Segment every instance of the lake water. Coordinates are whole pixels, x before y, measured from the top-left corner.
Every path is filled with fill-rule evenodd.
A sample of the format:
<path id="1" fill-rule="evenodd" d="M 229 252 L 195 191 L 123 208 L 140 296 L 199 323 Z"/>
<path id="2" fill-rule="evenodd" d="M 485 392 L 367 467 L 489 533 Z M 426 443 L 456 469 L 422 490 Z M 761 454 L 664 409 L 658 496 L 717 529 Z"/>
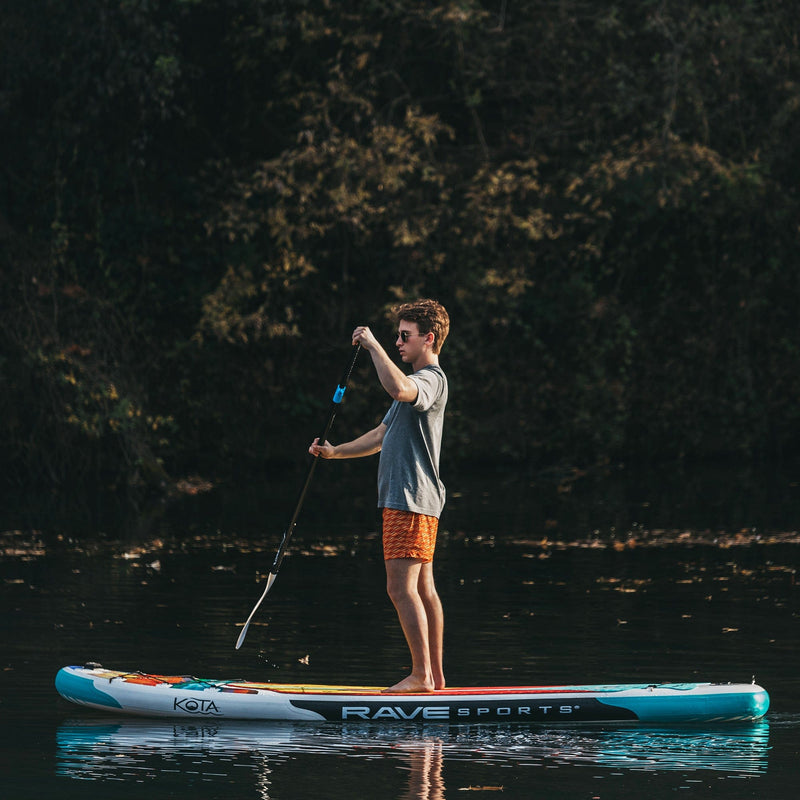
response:
<path id="1" fill-rule="evenodd" d="M 66 704 L 54 691 L 53 677 L 60 666 L 98 660 L 106 667 L 217 678 L 389 685 L 406 673 L 407 652 L 386 594 L 373 499 L 374 465 L 325 465 L 317 471 L 292 548 L 240 651 L 233 649 L 240 627 L 259 595 L 303 476 L 290 474 L 248 487 L 221 486 L 211 493 L 142 505 L 137 510 L 114 505 L 95 493 L 6 498 L 0 531 L 0 745 L 2 797 L 205 798 L 448 798 L 479 796 L 570 798 L 711 797 L 795 798 L 800 744 L 800 597 L 796 577 L 800 540 L 799 470 L 707 469 L 684 473 L 613 469 L 603 476 L 560 475 L 532 479 L 514 472 L 448 477 L 450 495 L 436 556 L 437 580 L 446 615 L 446 669 L 449 685 L 755 680 L 770 692 L 772 705 L 764 722 L 685 726 L 374 726 L 367 724 L 191 724 L 109 717 Z"/>

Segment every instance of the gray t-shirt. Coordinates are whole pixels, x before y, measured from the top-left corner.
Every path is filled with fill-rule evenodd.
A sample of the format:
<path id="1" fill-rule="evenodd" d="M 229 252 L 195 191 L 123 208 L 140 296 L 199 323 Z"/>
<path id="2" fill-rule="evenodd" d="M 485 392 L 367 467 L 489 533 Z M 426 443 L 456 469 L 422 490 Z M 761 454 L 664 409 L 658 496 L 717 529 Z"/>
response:
<path id="1" fill-rule="evenodd" d="M 409 376 L 418 386 L 418 395 L 414 403 L 394 401 L 382 421 L 387 427 L 382 444 L 378 469 L 378 506 L 410 511 L 439 518 L 445 502 L 445 488 L 439 477 L 439 463 L 445 406 L 448 398 L 448 383 L 443 370 L 437 365 L 430 365 Z"/>

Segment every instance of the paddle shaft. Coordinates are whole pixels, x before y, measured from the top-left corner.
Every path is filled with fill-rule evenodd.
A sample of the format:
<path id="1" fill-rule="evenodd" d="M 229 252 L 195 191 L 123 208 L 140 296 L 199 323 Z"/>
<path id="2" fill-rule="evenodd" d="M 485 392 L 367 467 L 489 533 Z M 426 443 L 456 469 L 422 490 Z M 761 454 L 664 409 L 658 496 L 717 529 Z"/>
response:
<path id="1" fill-rule="evenodd" d="M 313 458 L 304 483 L 300 493 L 291 519 L 285 531 L 268 576 L 266 586 L 261 596 L 253 608 L 241 631 L 236 644 L 236 649 L 240 648 L 245 638 L 250 622 L 269 591 L 276 578 L 293 532 L 308 489 L 320 456 Z M 331 429 L 338 407 L 342 400 L 351 374 L 356 362 L 361 345 L 357 344 L 353 346 L 351 358 L 333 396 L 328 416 L 322 434 L 319 438 L 319 442 L 324 444 Z"/>
<path id="2" fill-rule="evenodd" d="M 293 532 L 308 489 L 312 480 L 319 456 L 313 458 L 308 471 L 306 479 L 300 492 L 297 501 L 292 517 L 284 533 L 281 543 L 269 572 L 273 575 L 277 575 L 287 548 L 289 540 Z M 322 434 L 319 438 L 319 443 L 324 444 L 332 427 L 338 407 L 342 400 L 351 374 L 356 362 L 360 348 L 360 344 L 353 345 L 351 359 L 342 377 L 332 398 L 328 416 Z"/>

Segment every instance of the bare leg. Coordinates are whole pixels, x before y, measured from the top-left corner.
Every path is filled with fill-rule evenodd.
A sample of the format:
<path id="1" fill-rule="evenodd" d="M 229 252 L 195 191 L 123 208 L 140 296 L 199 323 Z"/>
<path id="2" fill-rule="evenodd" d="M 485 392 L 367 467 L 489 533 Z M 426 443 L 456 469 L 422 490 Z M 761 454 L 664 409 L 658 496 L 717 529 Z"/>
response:
<path id="1" fill-rule="evenodd" d="M 386 691 L 403 692 L 425 692 L 444 687 L 442 660 L 443 617 L 441 604 L 433 582 L 432 565 L 415 559 L 389 559 L 385 561 L 387 573 L 387 590 L 397 612 L 412 658 L 412 670 L 411 675 Z"/>
<path id="2" fill-rule="evenodd" d="M 433 569 L 432 563 L 424 563 L 421 568 L 418 583 L 418 590 L 425 608 L 428 627 L 428 640 L 431 669 L 435 689 L 444 689 L 446 684 L 443 669 L 443 634 L 444 622 L 442 605 L 434 584 Z"/>

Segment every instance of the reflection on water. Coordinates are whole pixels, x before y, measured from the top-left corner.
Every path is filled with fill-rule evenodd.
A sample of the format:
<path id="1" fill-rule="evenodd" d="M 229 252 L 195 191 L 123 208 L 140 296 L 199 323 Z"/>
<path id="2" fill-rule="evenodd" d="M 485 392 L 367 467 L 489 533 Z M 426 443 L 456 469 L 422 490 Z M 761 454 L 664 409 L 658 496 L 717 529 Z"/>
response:
<path id="1" fill-rule="evenodd" d="M 100 513 L 94 487 L 87 487 L 85 514 L 7 497 L 0 529 L 0 796 L 21 800 L 82 798 L 102 780 L 102 796 L 111 800 L 172 797 L 348 798 L 463 798 L 462 788 L 498 789 L 489 796 L 667 800 L 680 789 L 724 787 L 726 800 L 795 798 L 800 741 L 800 636 L 798 469 L 784 479 L 759 471 L 741 476 L 664 474 L 654 479 L 578 481 L 556 486 L 481 472 L 472 482 L 454 474 L 437 557 L 437 583 L 447 615 L 447 667 L 450 684 L 590 683 L 758 680 L 774 699 L 768 724 L 659 728 L 597 726 L 581 728 L 385 728 L 272 724 L 193 726 L 82 715 L 57 697 L 52 677 L 63 665 L 98 660 L 108 667 L 280 682 L 390 684 L 406 665 L 407 650 L 388 599 L 371 495 L 374 465 L 345 485 L 342 470 L 316 484 L 279 580 L 242 650 L 234 650 L 239 625 L 260 593 L 297 489 L 295 478 L 213 493 L 139 512 Z"/>
<path id="2" fill-rule="evenodd" d="M 269 799 L 273 773 L 289 761 L 310 755 L 367 762 L 390 759 L 393 768 L 409 771 L 407 790 L 401 797 L 417 800 L 436 800 L 445 796 L 445 762 L 480 760 L 495 766 L 564 767 L 587 766 L 617 770 L 694 772 L 709 770 L 735 776 L 756 776 L 767 771 L 770 726 L 766 722 L 737 726 L 698 727 L 534 728 L 515 726 L 481 727 L 384 727 L 290 723 L 221 723 L 193 725 L 147 720 L 115 721 L 88 719 L 65 722 L 57 731 L 57 772 L 60 776 L 88 780 L 120 780 L 141 782 L 167 774 L 216 781 L 250 769 L 260 796 Z M 499 787 L 454 787 L 450 789 Z"/>

